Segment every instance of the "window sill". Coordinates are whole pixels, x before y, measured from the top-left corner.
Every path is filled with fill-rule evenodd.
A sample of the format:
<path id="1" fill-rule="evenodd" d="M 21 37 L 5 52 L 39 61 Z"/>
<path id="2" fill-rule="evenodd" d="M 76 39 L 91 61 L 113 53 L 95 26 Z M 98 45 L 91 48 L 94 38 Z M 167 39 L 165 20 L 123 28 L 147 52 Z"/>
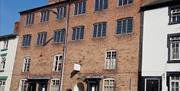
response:
<path id="1" fill-rule="evenodd" d="M 180 24 L 180 22 L 169 22 L 168 25 L 171 25 Z"/>
<path id="2" fill-rule="evenodd" d="M 64 44 L 64 42 L 53 42 L 52 45 L 60 45 Z"/>
<path id="3" fill-rule="evenodd" d="M 180 63 L 180 60 L 168 60 L 167 63 Z"/>
<path id="4" fill-rule="evenodd" d="M 79 39 L 75 40 L 71 40 L 71 42 L 80 42 L 84 40 L 85 39 Z"/>
<path id="5" fill-rule="evenodd" d="M 113 72 L 114 74 L 117 70 L 117 68 L 113 69 L 106 69 L 105 68 L 102 70 L 109 72 Z"/>
<path id="6" fill-rule="evenodd" d="M 77 14 L 75 16 L 75 14 L 72 16 L 76 17 L 80 16 L 78 17 L 82 16 L 85 16 L 87 14 L 85 13 L 80 13 L 82 14 Z"/>
<path id="7" fill-rule="evenodd" d="M 22 46 L 22 48 L 29 48 L 31 46 Z"/>
<path id="8" fill-rule="evenodd" d="M 107 12 L 108 8 L 107 9 L 95 10 L 94 11 L 95 15 L 96 13 Z"/>
<path id="9" fill-rule="evenodd" d="M 93 37 L 92 40 L 101 40 L 106 38 L 106 36 L 101 36 L 103 37 Z"/>
<path id="10" fill-rule="evenodd" d="M 33 24 L 28 24 L 24 26 L 27 27 L 29 28 L 33 26 Z"/>
<path id="11" fill-rule="evenodd" d="M 42 25 L 50 23 L 48 22 L 50 21 L 46 21 L 42 22 L 39 22 L 39 24 L 43 24 Z"/>
<path id="12" fill-rule="evenodd" d="M 9 49 L 5 48 L 3 49 L 0 50 L 2 51 L 7 51 Z"/>
<path id="13" fill-rule="evenodd" d="M 118 37 L 129 37 L 133 36 L 134 33 L 132 31 L 131 33 L 119 34 L 116 33 L 115 36 Z"/>

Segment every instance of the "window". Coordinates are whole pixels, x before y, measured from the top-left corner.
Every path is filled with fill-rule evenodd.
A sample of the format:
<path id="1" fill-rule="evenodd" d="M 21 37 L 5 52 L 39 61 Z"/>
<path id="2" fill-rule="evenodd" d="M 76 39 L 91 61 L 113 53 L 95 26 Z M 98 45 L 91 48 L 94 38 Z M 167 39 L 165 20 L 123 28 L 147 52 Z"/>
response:
<path id="1" fill-rule="evenodd" d="M 74 15 L 77 15 L 82 14 L 86 12 L 86 0 L 79 2 L 75 2 L 75 9 L 74 7 L 75 11 L 74 9 Z"/>
<path id="2" fill-rule="evenodd" d="M 118 5 L 121 6 L 128 5 L 134 2 L 132 1 L 134 0 L 118 0 Z"/>
<path id="3" fill-rule="evenodd" d="M 169 61 L 173 62 L 174 60 L 174 62 L 180 60 L 180 52 L 179 54 L 180 50 L 180 34 L 179 33 L 177 34 L 172 34 L 168 35 L 169 39 Z"/>
<path id="4" fill-rule="evenodd" d="M 116 58 L 117 54 L 115 50 L 109 50 L 111 51 L 107 51 L 106 54 L 105 65 L 105 69 L 116 69 Z"/>
<path id="5" fill-rule="evenodd" d="M 126 19 L 121 19 L 117 20 L 117 29 L 116 34 L 125 34 L 132 33 L 133 29 L 133 18 L 124 18 Z"/>
<path id="6" fill-rule="evenodd" d="M 6 62 L 6 57 L 5 56 L 1 56 L 0 63 L 0 71 L 4 71 Z"/>
<path id="7" fill-rule="evenodd" d="M 25 79 L 21 79 L 19 85 L 19 91 L 27 91 L 27 80 Z"/>
<path id="8" fill-rule="evenodd" d="M 5 91 L 5 84 L 6 84 L 5 80 L 0 80 L 0 91 Z"/>
<path id="9" fill-rule="evenodd" d="M 162 81 L 161 77 L 162 76 L 158 77 L 154 77 L 146 78 L 143 80 L 145 80 L 144 85 L 145 90 L 143 91 L 163 91 L 161 89 L 162 85 L 161 87 L 162 82 L 161 79 Z"/>
<path id="10" fill-rule="evenodd" d="M 102 23 L 97 23 L 93 25 L 94 27 L 93 36 L 94 38 L 99 37 L 107 36 L 106 35 L 106 22 L 100 22 Z"/>
<path id="11" fill-rule="evenodd" d="M 51 91 L 59 91 L 60 89 L 60 80 L 58 79 L 52 79 L 51 82 Z"/>
<path id="12" fill-rule="evenodd" d="M 72 40 L 79 40 L 84 38 L 84 26 L 80 26 L 78 27 L 74 27 L 73 29 Z"/>
<path id="13" fill-rule="evenodd" d="M 103 91 L 115 91 L 115 80 L 111 78 L 106 78 L 108 79 L 104 79 L 103 82 Z"/>
<path id="14" fill-rule="evenodd" d="M 56 55 L 55 57 L 54 55 L 54 60 L 53 71 L 57 72 L 61 71 L 62 67 L 63 56 L 61 55 Z"/>
<path id="15" fill-rule="evenodd" d="M 30 25 L 34 23 L 34 13 L 31 13 L 27 15 L 26 18 L 26 25 Z"/>
<path id="16" fill-rule="evenodd" d="M 65 35 L 65 29 L 61 29 L 54 32 L 54 43 L 62 43 L 64 41 Z"/>
<path id="17" fill-rule="evenodd" d="M 9 41 L 8 40 L 4 40 L 3 49 L 8 49 L 8 43 Z"/>
<path id="18" fill-rule="evenodd" d="M 42 11 L 41 14 L 41 22 L 45 22 L 49 20 L 49 11 L 48 10 L 46 11 Z"/>
<path id="19" fill-rule="evenodd" d="M 108 7 L 108 0 L 95 0 L 95 11 L 99 11 L 105 9 L 109 8 Z"/>
<path id="20" fill-rule="evenodd" d="M 25 47 L 26 47 L 30 46 L 31 40 L 31 35 L 29 34 L 25 35 L 23 35 L 23 42 L 22 46 Z"/>
<path id="21" fill-rule="evenodd" d="M 180 91 L 180 77 L 178 76 L 170 76 L 170 91 Z"/>
<path id="22" fill-rule="evenodd" d="M 31 61 L 30 57 L 25 57 L 24 60 L 22 72 L 28 72 L 30 68 L 30 61 Z"/>
<path id="23" fill-rule="evenodd" d="M 57 19 L 61 19 L 65 17 L 66 17 L 66 6 L 60 6 L 62 7 L 58 7 L 57 10 Z"/>
<path id="24" fill-rule="evenodd" d="M 172 24 L 176 23 L 180 23 L 180 7 L 176 8 L 171 8 L 170 11 L 170 23 Z"/>
<path id="25" fill-rule="evenodd" d="M 47 35 L 47 32 L 40 32 L 39 34 L 38 32 L 37 45 L 39 46 L 43 46 L 45 44 Z"/>

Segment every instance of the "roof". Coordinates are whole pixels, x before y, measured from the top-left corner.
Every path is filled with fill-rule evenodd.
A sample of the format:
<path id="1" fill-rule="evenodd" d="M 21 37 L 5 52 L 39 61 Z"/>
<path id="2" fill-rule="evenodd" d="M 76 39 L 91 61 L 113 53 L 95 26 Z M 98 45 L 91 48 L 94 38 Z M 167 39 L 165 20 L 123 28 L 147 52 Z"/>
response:
<path id="1" fill-rule="evenodd" d="M 12 39 L 16 38 L 17 34 L 15 33 L 12 34 L 0 36 L 0 41 L 10 39 Z"/>
<path id="2" fill-rule="evenodd" d="M 70 1 L 68 0 L 64 0 L 66 1 L 63 1 L 56 3 L 43 6 L 39 7 L 26 10 L 18 12 L 21 14 L 32 12 L 37 10 L 47 8 L 61 4 L 64 4 Z"/>
<path id="3" fill-rule="evenodd" d="M 155 0 L 155 1 L 148 3 L 142 5 L 141 7 L 141 11 L 143 11 L 153 9 L 167 6 L 180 5 L 180 1 L 178 0 Z"/>

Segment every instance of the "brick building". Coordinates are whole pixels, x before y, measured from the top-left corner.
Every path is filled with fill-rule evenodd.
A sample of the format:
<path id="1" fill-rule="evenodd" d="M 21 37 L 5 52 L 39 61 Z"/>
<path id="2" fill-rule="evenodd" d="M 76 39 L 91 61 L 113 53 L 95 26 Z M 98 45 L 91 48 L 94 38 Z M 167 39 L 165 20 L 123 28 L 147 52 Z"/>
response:
<path id="1" fill-rule="evenodd" d="M 18 34 L 19 38 L 17 51 L 17 55 L 14 68 L 11 86 L 11 91 L 57 91 L 61 90 L 64 91 L 102 91 L 137 91 L 138 87 L 139 48 L 140 30 L 140 15 L 139 11 L 142 0 L 69 0 L 64 0 L 58 1 L 49 0 L 49 4 L 45 6 L 35 8 L 20 12 L 20 17 L 18 29 Z"/>

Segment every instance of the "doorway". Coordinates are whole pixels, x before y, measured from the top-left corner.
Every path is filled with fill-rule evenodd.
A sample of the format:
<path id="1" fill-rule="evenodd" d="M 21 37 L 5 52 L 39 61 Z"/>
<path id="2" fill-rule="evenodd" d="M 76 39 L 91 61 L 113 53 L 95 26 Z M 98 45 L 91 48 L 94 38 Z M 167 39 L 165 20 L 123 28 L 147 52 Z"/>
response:
<path id="1" fill-rule="evenodd" d="M 161 87 L 160 83 L 160 79 L 156 78 L 146 78 L 145 81 L 145 91 L 160 91 L 160 85 Z"/>

